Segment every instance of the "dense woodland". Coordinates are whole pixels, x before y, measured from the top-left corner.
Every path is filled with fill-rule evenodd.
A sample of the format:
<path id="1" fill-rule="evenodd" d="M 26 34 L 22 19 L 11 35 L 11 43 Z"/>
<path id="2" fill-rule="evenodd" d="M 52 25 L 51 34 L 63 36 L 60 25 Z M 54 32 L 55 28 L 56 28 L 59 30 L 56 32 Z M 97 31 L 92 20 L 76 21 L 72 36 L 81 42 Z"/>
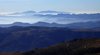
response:
<path id="1" fill-rule="evenodd" d="M 100 31 L 98 30 L 91 30 L 85 29 L 75 30 L 67 28 L 63 28 L 51 27 L 53 28 L 49 27 L 32 27 L 34 26 L 28 27 L 23 27 L 13 26 L 15 27 L 1 28 L 0 29 L 0 53 L 1 51 L 0 55 L 99 55 L 100 51 Z"/>
<path id="2" fill-rule="evenodd" d="M 74 40 L 65 42 L 54 45 L 44 48 L 38 48 L 40 49 L 37 48 L 33 50 L 25 52 L 20 52 L 6 53 L 5 52 L 0 54 L 1 55 L 100 55 L 100 39 L 76 39 Z"/>

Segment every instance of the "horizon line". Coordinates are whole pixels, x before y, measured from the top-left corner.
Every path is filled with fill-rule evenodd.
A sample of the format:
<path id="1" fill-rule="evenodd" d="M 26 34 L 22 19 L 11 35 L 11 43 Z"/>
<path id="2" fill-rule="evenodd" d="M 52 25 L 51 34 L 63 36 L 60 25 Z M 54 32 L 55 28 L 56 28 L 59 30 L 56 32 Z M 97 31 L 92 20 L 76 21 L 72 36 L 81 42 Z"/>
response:
<path id="1" fill-rule="evenodd" d="M 95 11 L 91 12 L 87 12 L 83 11 L 84 12 L 72 12 L 68 11 L 70 12 L 66 11 L 62 11 L 50 10 L 42 10 L 45 11 L 53 11 L 65 13 L 70 14 L 93 14 L 100 13 L 100 12 L 93 12 Z M 20 13 L 29 11 L 33 11 L 35 10 L 28 10 L 26 11 L 22 11 L 16 12 L 18 11 L 13 12 L 15 11 L 9 12 L 0 12 L 0 15 L 3 15 L 15 13 Z M 40 11 L 35 11 L 37 13 L 42 12 Z"/>

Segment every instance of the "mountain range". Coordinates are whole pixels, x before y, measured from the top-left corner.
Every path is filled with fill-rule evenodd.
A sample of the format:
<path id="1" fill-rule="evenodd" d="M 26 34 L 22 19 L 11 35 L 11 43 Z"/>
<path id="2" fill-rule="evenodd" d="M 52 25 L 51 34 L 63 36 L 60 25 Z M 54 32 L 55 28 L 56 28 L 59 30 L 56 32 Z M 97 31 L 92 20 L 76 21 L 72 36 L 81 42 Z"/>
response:
<path id="1" fill-rule="evenodd" d="M 93 14 L 73 14 L 65 13 L 54 11 L 46 11 L 38 12 L 38 13 L 34 11 L 27 11 L 25 12 L 21 12 L 20 14 L 20 12 L 7 15 L 3 16 L 0 16 L 0 19 L 1 23 L 4 22 L 2 23 L 9 22 L 7 23 L 11 22 L 12 24 L 0 24 L 0 52 L 18 52 L 18 51 L 22 52 L 26 52 L 31 50 L 44 48 L 60 43 L 68 41 L 75 39 L 77 39 L 75 40 L 76 42 L 78 38 L 79 39 L 83 39 L 100 38 L 100 15 L 99 13 Z M 75 54 L 76 52 L 73 51 L 74 48 L 74 50 L 77 51 L 75 50 L 80 51 L 77 49 L 79 49 L 81 48 L 75 49 L 76 48 L 80 46 L 79 44 L 78 46 L 78 44 L 73 42 L 69 47 L 69 48 L 73 48 L 72 49 L 66 49 L 74 52 Z M 31 22 L 33 23 L 29 23 L 29 21 Z M 59 47 L 57 50 L 59 51 Z M 82 52 L 84 50 L 83 48 Z M 75 46 L 72 45 L 74 44 Z M 85 47 L 84 45 L 83 47 Z M 56 48 L 55 46 L 54 48 Z"/>
<path id="2" fill-rule="evenodd" d="M 18 12 L 10 14 L 7 14 L 12 16 L 13 15 L 32 15 L 30 16 L 37 15 L 56 15 L 61 13 L 65 13 L 66 12 L 55 11 L 51 11 L 47 10 L 49 11 L 42 11 L 38 12 L 34 11 L 30 11 Z"/>
<path id="3" fill-rule="evenodd" d="M 68 24 L 64 24 L 52 23 L 43 22 L 39 22 L 32 24 L 19 22 L 16 22 L 12 24 L 1 24 L 0 27 L 5 27 L 18 26 L 28 27 L 29 26 L 34 26 L 47 27 L 64 27 L 74 29 L 100 29 L 100 21 L 90 21 L 88 22 L 80 22 Z"/>
<path id="4" fill-rule="evenodd" d="M 17 16 L 16 15 L 22 16 L 20 15 L 25 16 L 30 16 L 28 15 L 33 16 L 42 17 L 46 17 L 51 18 L 49 17 L 58 18 L 58 17 L 61 18 L 79 18 L 83 19 L 81 18 L 88 19 L 97 19 L 95 18 L 99 19 L 100 17 L 100 13 L 88 14 L 85 13 L 81 14 L 76 14 L 72 13 L 72 15 L 70 12 L 66 12 L 54 11 L 42 11 L 38 12 L 34 11 L 26 11 L 22 12 L 18 12 L 10 14 L 7 14 L 11 16 L 13 15 Z"/>
<path id="5" fill-rule="evenodd" d="M 5 15 L 0 16 L 0 22 L 3 24 L 4 23 L 8 24 L 7 23 L 22 22 L 24 22 L 28 23 L 26 22 L 30 23 L 43 22 L 53 23 L 66 24 L 74 23 L 78 22 L 82 22 L 95 21 L 99 21 L 100 19 L 100 13 L 88 14 L 83 13 L 85 14 L 76 14 L 67 12 L 53 11 L 42 11 L 38 12 L 34 11 L 25 11 L 23 12 L 17 12 Z"/>

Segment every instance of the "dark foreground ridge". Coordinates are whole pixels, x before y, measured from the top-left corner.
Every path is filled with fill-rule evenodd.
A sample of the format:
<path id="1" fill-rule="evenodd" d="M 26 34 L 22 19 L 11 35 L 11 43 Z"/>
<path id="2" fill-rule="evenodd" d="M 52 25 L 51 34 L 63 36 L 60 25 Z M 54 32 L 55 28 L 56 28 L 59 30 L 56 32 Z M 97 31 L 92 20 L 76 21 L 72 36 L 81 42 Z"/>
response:
<path id="1" fill-rule="evenodd" d="M 1 28 L 0 29 L 0 52 L 9 52 L 16 51 L 14 52 L 19 51 L 23 52 L 27 51 L 37 48 L 42 48 L 57 44 L 63 42 L 75 39 L 80 39 L 95 38 L 100 38 L 100 32 L 97 28 L 97 30 L 88 30 L 84 29 L 86 30 L 82 29 L 78 30 L 73 30 L 68 28 L 64 28 L 48 27 L 33 27 L 35 26 L 27 27 L 23 27 L 13 26 L 15 27 Z"/>
<path id="2" fill-rule="evenodd" d="M 23 52 L 6 53 L 1 53 L 0 55 L 100 55 L 100 39 L 76 39 L 74 40 L 65 42 L 54 45 L 49 47 L 43 48 L 38 49 L 38 48 L 31 51 L 25 52 L 21 53 Z"/>
<path id="3" fill-rule="evenodd" d="M 0 28 L 0 53 L 1 51 L 0 55 L 76 55 L 95 54 L 95 53 L 99 54 L 100 48 L 100 29 L 75 29 L 75 30 L 67 28 L 50 27 L 38 27 L 34 26 L 26 27 L 14 26 L 12 27 Z M 75 40 L 72 39 L 76 39 L 77 40 Z M 72 41 L 70 40 L 74 40 L 73 41 Z"/>
<path id="4" fill-rule="evenodd" d="M 24 53 L 24 55 L 27 55 L 31 53 L 31 54 L 36 55 L 100 55 L 100 39 L 81 39 L 79 40 L 75 40 L 67 42 L 61 43 L 57 45 L 51 46 L 47 48 L 39 49 L 34 50 L 36 51 L 32 51 Z"/>

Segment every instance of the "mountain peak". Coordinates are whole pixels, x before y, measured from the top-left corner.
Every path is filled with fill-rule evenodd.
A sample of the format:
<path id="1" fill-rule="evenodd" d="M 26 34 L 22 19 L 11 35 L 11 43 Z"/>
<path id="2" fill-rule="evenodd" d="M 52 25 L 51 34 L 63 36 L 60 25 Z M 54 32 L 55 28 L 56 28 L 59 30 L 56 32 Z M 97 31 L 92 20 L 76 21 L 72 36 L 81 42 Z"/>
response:
<path id="1" fill-rule="evenodd" d="M 41 11 L 38 13 L 66 13 L 64 12 L 56 11 L 48 10 L 46 11 Z"/>
<path id="2" fill-rule="evenodd" d="M 10 25 L 15 26 L 31 26 L 31 24 L 27 23 L 20 22 L 16 22 Z"/>
<path id="3" fill-rule="evenodd" d="M 45 24 L 50 24 L 46 22 L 38 22 L 33 24 L 39 24 L 37 25 L 42 24 L 44 25 Z"/>
<path id="4" fill-rule="evenodd" d="M 25 12 L 21 12 L 24 13 L 36 13 L 36 11 L 23 11 Z"/>

